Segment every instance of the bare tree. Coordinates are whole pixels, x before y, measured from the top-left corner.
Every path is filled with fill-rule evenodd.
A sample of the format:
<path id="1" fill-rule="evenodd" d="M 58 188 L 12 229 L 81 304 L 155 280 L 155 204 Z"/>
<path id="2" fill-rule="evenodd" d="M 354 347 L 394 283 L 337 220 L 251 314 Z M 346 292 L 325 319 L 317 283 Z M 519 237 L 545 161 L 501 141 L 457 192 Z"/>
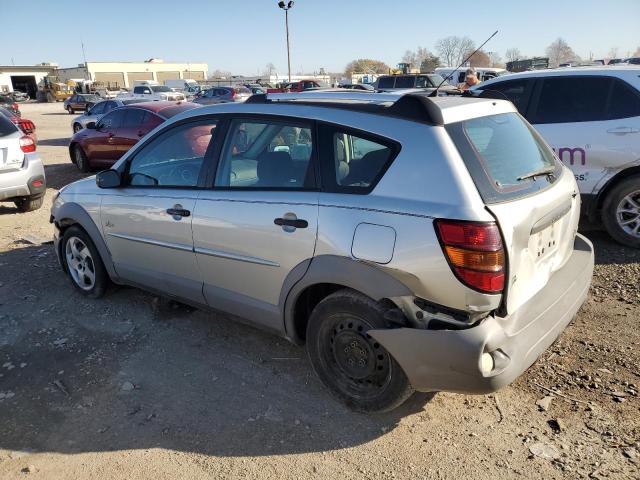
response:
<path id="1" fill-rule="evenodd" d="M 215 69 L 210 76 L 210 78 L 215 78 L 226 79 L 231 77 L 232 76 L 231 72 L 218 69 Z"/>
<path id="2" fill-rule="evenodd" d="M 491 65 L 491 61 L 489 55 L 485 52 L 483 50 L 479 50 L 474 53 L 473 52 L 474 49 L 471 49 L 463 53 L 462 59 L 468 57 L 473 53 L 473 55 L 469 58 L 469 63 L 471 67 L 488 67 Z"/>
<path id="3" fill-rule="evenodd" d="M 490 66 L 496 68 L 500 67 L 504 67 L 504 65 L 502 61 L 502 59 L 498 52 L 490 52 L 488 53 L 490 60 Z"/>
<path id="4" fill-rule="evenodd" d="M 435 66 L 431 66 L 436 62 L 439 66 L 439 61 L 438 57 L 434 55 L 425 47 L 418 46 L 416 51 L 406 50 L 401 62 L 410 63 L 413 67 L 418 68 L 422 71 L 432 71 Z"/>
<path id="5" fill-rule="evenodd" d="M 617 58 L 618 54 L 618 47 L 612 47 L 609 51 L 606 57 L 610 59 Z"/>
<path id="6" fill-rule="evenodd" d="M 633 56 L 636 57 L 640 56 L 640 46 L 639 46 L 634 53 Z"/>
<path id="7" fill-rule="evenodd" d="M 506 60 L 507 62 L 511 62 L 523 59 L 523 57 L 519 49 L 517 48 L 511 48 L 506 50 L 505 54 Z"/>
<path id="8" fill-rule="evenodd" d="M 449 66 L 458 66 L 465 58 L 464 54 L 473 51 L 475 47 L 473 41 L 467 37 L 450 36 L 439 40 L 436 44 L 436 49 L 438 52 L 440 59 L 444 61 Z"/>
<path id="9" fill-rule="evenodd" d="M 564 39 L 558 38 L 546 48 L 546 53 L 549 58 L 549 66 L 553 68 L 558 66 L 560 64 L 581 59 L 579 57 L 572 49 Z"/>

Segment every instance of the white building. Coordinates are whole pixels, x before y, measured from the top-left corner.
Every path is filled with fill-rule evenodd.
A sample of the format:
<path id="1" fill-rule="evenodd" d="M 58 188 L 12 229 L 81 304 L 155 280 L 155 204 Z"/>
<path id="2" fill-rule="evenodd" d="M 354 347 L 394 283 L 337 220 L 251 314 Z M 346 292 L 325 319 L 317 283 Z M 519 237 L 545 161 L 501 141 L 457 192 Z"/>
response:
<path id="1" fill-rule="evenodd" d="M 183 63 L 165 62 L 159 59 L 151 59 L 144 62 L 86 62 L 75 67 L 58 69 L 55 74 L 63 81 L 78 79 L 83 79 L 115 85 L 124 88 L 131 88 L 136 80 L 154 80 L 161 84 L 170 79 L 193 79 L 197 81 L 204 80 L 208 77 L 208 63 Z"/>
<path id="2" fill-rule="evenodd" d="M 0 92 L 11 92 L 15 90 L 19 90 L 28 94 L 32 98 L 36 98 L 37 90 L 37 86 L 43 78 L 50 74 L 57 68 L 57 64 L 53 63 L 43 63 L 36 65 L 20 65 L 0 66 Z"/>

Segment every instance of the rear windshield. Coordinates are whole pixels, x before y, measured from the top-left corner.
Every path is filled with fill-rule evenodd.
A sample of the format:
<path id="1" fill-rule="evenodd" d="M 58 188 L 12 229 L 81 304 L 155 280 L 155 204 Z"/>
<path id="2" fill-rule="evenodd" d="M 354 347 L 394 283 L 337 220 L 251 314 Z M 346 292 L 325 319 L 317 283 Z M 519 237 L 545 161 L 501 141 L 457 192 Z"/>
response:
<path id="1" fill-rule="evenodd" d="M 378 81 L 378 88 L 393 88 L 394 86 L 395 81 L 395 77 L 380 77 Z"/>
<path id="2" fill-rule="evenodd" d="M 153 92 L 170 92 L 172 91 L 171 88 L 170 88 L 166 86 L 152 86 L 150 87 Z"/>
<path id="3" fill-rule="evenodd" d="M 493 203 L 532 194 L 547 187 L 556 181 L 561 172 L 561 166 L 555 159 L 553 153 L 531 126 L 518 113 L 505 113 L 457 122 L 447 125 L 446 129 L 454 142 L 485 202 Z M 552 175 L 529 176 L 533 173 L 550 170 Z"/>
<path id="4" fill-rule="evenodd" d="M 235 87 L 237 93 L 242 94 L 250 94 L 252 93 L 251 90 L 245 87 Z"/>
<path id="5" fill-rule="evenodd" d="M 15 133 L 17 131 L 17 127 L 5 116 L 0 114 L 0 137 L 4 137 L 11 134 Z"/>
<path id="6" fill-rule="evenodd" d="M 149 102 L 153 101 L 151 99 L 141 98 L 136 98 L 132 99 L 122 100 L 123 105 L 127 105 L 137 103 L 142 103 Z"/>

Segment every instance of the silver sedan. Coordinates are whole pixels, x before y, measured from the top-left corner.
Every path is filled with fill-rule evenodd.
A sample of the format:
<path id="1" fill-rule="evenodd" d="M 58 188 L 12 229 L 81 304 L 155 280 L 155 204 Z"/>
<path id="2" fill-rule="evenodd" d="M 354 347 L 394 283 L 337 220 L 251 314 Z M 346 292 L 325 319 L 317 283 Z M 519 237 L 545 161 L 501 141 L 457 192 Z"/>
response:
<path id="1" fill-rule="evenodd" d="M 83 129 L 91 122 L 96 122 L 104 115 L 114 109 L 122 106 L 134 103 L 139 103 L 151 101 L 150 99 L 140 98 L 119 98 L 117 99 L 105 100 L 96 104 L 86 112 L 72 120 L 71 125 L 74 134 Z"/>

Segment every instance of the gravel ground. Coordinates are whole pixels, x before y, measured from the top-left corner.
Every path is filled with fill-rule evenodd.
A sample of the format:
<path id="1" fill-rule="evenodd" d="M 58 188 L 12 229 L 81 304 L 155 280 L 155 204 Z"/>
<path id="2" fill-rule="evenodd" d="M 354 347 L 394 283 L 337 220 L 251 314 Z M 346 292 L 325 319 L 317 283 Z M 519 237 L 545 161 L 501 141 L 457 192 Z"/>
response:
<path id="1" fill-rule="evenodd" d="M 151 478 L 259 478 L 290 479 L 313 478 L 377 479 L 402 478 L 456 479 L 491 478 L 640 478 L 640 357 L 639 352 L 640 252 L 618 246 L 600 232 L 586 232 L 596 247 L 596 270 L 590 297 L 561 338 L 517 382 L 493 395 L 469 396 L 443 393 L 417 395 L 393 413 L 369 416 L 354 414 L 335 402 L 313 375 L 304 350 L 275 337 L 225 318 L 185 307 L 132 288 L 119 288 L 101 300 L 87 300 L 76 293 L 57 265 L 51 245 L 41 244 L 53 234 L 47 218 L 54 191 L 81 176 L 68 159 L 67 147 L 71 118 L 59 104 L 23 104 L 23 115 L 35 121 L 49 186 L 43 209 L 21 215 L 8 203 L 0 207 L 0 478 Z"/>

